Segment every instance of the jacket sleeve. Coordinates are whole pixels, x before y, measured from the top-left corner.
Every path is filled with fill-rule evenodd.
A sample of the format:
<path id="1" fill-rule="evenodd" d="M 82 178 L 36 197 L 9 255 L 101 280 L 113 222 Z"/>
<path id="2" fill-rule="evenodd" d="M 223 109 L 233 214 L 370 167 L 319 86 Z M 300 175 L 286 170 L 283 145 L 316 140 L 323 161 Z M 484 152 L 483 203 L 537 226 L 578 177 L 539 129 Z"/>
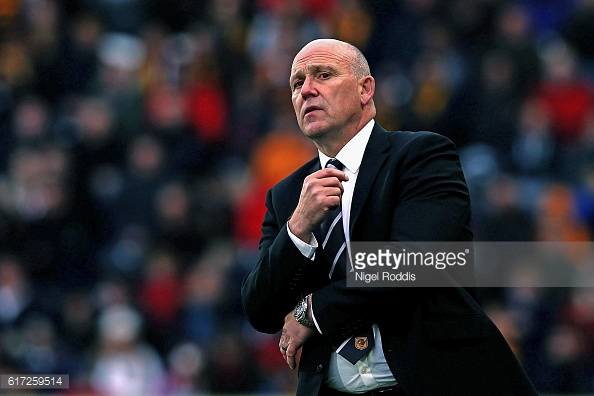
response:
<path id="1" fill-rule="evenodd" d="M 284 318 L 295 306 L 300 298 L 314 290 L 316 282 L 321 282 L 324 278 L 319 269 L 325 264 L 319 260 L 313 261 L 302 254 L 290 238 L 287 229 L 288 215 L 279 217 L 276 210 L 276 206 L 283 207 L 286 202 L 278 191 L 271 189 L 268 193 L 266 199 L 267 210 L 262 226 L 262 236 L 259 246 L 259 254 L 256 266 L 245 278 L 242 285 L 242 300 L 245 312 L 249 322 L 258 331 L 273 334 L 280 330 L 284 323 Z"/>

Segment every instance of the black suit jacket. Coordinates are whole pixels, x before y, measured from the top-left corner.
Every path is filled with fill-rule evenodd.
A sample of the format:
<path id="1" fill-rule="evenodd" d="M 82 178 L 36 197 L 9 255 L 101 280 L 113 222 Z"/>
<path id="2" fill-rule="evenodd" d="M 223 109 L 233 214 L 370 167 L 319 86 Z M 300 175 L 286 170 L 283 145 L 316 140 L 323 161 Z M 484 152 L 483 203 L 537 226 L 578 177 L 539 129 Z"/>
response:
<path id="1" fill-rule="evenodd" d="M 319 253 L 313 262 L 301 254 L 288 236 L 286 225 L 298 202 L 304 177 L 320 168 L 319 159 L 315 158 L 269 190 L 266 200 L 267 212 L 264 219 L 257 263 L 242 285 L 242 298 L 248 321 L 259 331 L 273 334 L 282 329 L 285 315 L 292 310 L 301 297 L 313 292 L 313 311 L 323 334 L 317 334 L 304 344 L 300 362 L 297 395 L 323 395 L 323 379 L 327 369 L 333 342 L 343 339 L 363 323 L 375 322 L 380 330 L 385 355 L 390 368 L 405 393 L 412 395 L 466 395 L 473 396 L 496 395 L 536 395 L 535 391 L 516 358 L 495 326 L 484 313 L 472 288 L 454 287 L 435 288 L 387 287 L 347 287 L 345 280 L 331 282 L 328 278 L 329 265 Z M 351 208 L 350 233 L 352 241 L 471 241 L 470 218 L 470 200 L 455 146 L 447 139 L 431 132 L 387 132 L 376 123 L 366 147 L 355 188 Z"/>

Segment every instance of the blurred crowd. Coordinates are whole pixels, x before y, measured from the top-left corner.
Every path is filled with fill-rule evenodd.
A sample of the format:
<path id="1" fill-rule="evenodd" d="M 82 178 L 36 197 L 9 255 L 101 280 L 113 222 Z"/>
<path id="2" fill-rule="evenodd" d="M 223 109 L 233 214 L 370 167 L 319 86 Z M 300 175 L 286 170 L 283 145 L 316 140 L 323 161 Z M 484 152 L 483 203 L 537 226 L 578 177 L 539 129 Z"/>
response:
<path id="1" fill-rule="evenodd" d="M 116 395 L 267 394 L 290 393 L 297 374 L 287 368 L 278 351 L 278 336 L 258 334 L 245 321 L 240 302 L 240 280 L 255 264 L 266 190 L 317 152 L 298 130 L 290 99 L 288 76 L 293 57 L 304 44 L 313 38 L 334 37 L 356 44 L 367 57 L 376 80 L 377 122 L 390 130 L 432 130 L 456 142 L 471 191 L 476 239 L 482 241 L 590 241 L 594 228 L 594 0 L 0 0 L 0 373 L 70 374 L 70 394 Z M 594 289 L 522 287 L 484 290 L 484 306 L 504 334 L 538 388 L 542 393 L 594 393 Z"/>

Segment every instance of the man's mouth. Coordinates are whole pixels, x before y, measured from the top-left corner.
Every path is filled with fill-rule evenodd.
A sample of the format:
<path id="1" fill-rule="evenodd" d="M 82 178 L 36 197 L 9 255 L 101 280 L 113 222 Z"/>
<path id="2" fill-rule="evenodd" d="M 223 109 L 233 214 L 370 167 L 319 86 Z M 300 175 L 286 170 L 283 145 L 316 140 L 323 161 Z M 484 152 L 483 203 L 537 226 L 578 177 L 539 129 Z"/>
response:
<path id="1" fill-rule="evenodd" d="M 308 115 L 307 114 L 317 110 L 320 110 L 321 108 L 317 106 L 313 105 L 309 105 L 311 106 L 307 106 L 304 111 L 304 116 Z"/>

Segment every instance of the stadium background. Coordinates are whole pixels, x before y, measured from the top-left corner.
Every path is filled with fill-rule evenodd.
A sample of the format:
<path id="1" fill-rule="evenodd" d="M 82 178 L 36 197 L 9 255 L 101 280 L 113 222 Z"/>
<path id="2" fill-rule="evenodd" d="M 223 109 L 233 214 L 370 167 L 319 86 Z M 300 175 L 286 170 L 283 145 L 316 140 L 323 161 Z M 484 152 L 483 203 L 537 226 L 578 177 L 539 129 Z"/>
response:
<path id="1" fill-rule="evenodd" d="M 277 336 L 258 334 L 245 322 L 239 300 L 240 280 L 255 262 L 265 190 L 316 152 L 298 130 L 290 101 L 288 74 L 293 56 L 310 39 L 333 36 L 356 44 L 367 56 L 377 83 L 378 122 L 392 130 L 431 130 L 449 137 L 457 144 L 472 193 L 475 239 L 485 241 L 591 241 L 594 225 L 594 0 L 299 0 L 0 0 L 0 373 L 70 374 L 70 395 L 291 394 L 297 374 L 287 368 L 278 351 Z M 540 392 L 551 394 L 594 394 L 594 288 L 562 289 L 521 287 L 484 290 L 485 306 L 514 349 Z"/>

